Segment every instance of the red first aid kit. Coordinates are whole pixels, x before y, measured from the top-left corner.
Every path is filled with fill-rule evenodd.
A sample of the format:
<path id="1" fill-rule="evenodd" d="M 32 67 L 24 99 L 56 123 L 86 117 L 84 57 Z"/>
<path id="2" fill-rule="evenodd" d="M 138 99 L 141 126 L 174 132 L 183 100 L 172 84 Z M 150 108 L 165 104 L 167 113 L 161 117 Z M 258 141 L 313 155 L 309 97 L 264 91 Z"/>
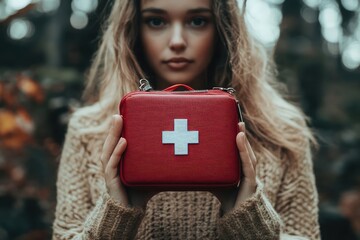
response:
<path id="1" fill-rule="evenodd" d="M 127 141 L 127 147 L 120 162 L 120 175 L 124 186 L 170 190 L 204 190 L 236 187 L 240 180 L 240 163 L 238 150 L 236 144 L 236 136 L 239 131 L 237 123 L 242 120 L 239 102 L 234 96 L 234 88 L 216 88 L 209 90 L 194 90 L 189 86 L 181 84 L 174 85 L 162 91 L 153 91 L 147 80 L 141 79 L 140 90 L 129 93 L 122 98 L 119 107 L 120 113 L 123 117 L 123 126 L 122 135 Z M 188 91 L 173 91 L 180 87 L 185 87 Z"/>

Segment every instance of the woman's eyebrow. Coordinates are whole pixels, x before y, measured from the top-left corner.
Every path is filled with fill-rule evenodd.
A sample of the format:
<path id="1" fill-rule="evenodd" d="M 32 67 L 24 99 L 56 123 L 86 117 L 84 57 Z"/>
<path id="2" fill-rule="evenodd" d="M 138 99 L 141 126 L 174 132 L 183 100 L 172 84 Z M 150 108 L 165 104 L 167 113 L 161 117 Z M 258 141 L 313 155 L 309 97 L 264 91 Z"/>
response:
<path id="1" fill-rule="evenodd" d="M 142 10 L 141 13 L 149 12 L 151 13 L 155 13 L 162 14 L 166 13 L 166 11 L 162 9 L 158 8 L 146 8 Z"/>
<path id="2" fill-rule="evenodd" d="M 146 8 L 142 10 L 141 13 L 149 12 L 151 13 L 164 14 L 167 12 L 163 9 L 157 8 Z M 206 8 L 199 7 L 201 8 L 196 8 L 188 10 L 187 13 L 196 13 L 211 12 L 209 13 L 213 12 L 210 10 L 212 9 Z"/>
<path id="3" fill-rule="evenodd" d="M 188 10 L 188 13 L 200 13 L 207 12 L 212 13 L 211 9 L 207 8 L 196 8 Z"/>

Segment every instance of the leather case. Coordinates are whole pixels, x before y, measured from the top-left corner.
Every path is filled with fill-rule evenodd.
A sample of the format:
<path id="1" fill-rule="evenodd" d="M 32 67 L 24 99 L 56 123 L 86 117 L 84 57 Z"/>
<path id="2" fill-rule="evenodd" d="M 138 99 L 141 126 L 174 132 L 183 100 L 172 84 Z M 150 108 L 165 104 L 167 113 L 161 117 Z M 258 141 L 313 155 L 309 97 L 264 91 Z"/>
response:
<path id="1" fill-rule="evenodd" d="M 161 91 L 135 91 L 124 96 L 120 102 L 119 109 L 124 121 L 122 135 L 127 141 L 127 147 L 120 162 L 120 176 L 124 186 L 169 190 L 206 190 L 220 188 L 229 188 L 236 187 L 240 180 L 240 161 L 235 139 L 238 132 L 238 123 L 241 116 L 240 107 L 235 97 L 225 89 L 221 88 L 208 90 L 193 90 L 188 85 L 178 84 Z M 180 86 L 185 87 L 189 91 L 173 91 Z"/>

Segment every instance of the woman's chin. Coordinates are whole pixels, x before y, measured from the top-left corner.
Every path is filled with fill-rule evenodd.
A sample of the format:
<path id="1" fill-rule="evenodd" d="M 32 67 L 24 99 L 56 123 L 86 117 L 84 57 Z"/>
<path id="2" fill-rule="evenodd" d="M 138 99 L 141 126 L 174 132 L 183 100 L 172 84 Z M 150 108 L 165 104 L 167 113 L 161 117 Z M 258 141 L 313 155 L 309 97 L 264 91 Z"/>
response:
<path id="1" fill-rule="evenodd" d="M 160 81 L 157 82 L 159 82 L 159 86 L 163 86 L 165 88 L 175 84 L 185 84 L 190 86 L 194 88 L 197 88 L 203 85 L 201 84 L 205 82 L 204 81 L 203 79 L 198 79 L 194 80 L 194 78 L 188 78 L 190 77 L 185 75 L 181 76 L 179 73 L 177 76 L 169 76 Z"/>

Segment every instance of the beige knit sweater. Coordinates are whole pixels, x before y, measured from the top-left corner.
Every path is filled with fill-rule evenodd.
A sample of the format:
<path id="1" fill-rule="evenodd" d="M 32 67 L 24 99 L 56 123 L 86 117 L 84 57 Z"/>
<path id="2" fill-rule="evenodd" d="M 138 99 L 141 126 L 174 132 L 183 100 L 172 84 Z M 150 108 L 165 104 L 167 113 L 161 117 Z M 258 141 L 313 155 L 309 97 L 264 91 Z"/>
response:
<path id="1" fill-rule="evenodd" d="M 242 204 L 241 208 L 232 211 L 221 217 L 220 212 L 220 202 L 209 192 L 163 192 L 156 195 L 149 201 L 145 213 L 140 209 L 126 207 L 112 200 L 106 192 L 100 157 L 102 147 L 106 134 L 98 126 L 102 123 L 94 119 L 94 107 L 88 107 L 79 110 L 73 114 L 69 124 L 60 163 L 57 184 L 57 204 L 53 229 L 53 239 L 158 239 L 263 239 L 320 239 L 318 221 L 318 200 L 315 185 L 310 152 L 309 149 L 305 149 L 301 161 L 300 167 L 296 168 L 290 167 L 289 163 L 282 160 L 268 160 L 258 156 L 257 174 L 260 181 L 255 195 Z"/>

